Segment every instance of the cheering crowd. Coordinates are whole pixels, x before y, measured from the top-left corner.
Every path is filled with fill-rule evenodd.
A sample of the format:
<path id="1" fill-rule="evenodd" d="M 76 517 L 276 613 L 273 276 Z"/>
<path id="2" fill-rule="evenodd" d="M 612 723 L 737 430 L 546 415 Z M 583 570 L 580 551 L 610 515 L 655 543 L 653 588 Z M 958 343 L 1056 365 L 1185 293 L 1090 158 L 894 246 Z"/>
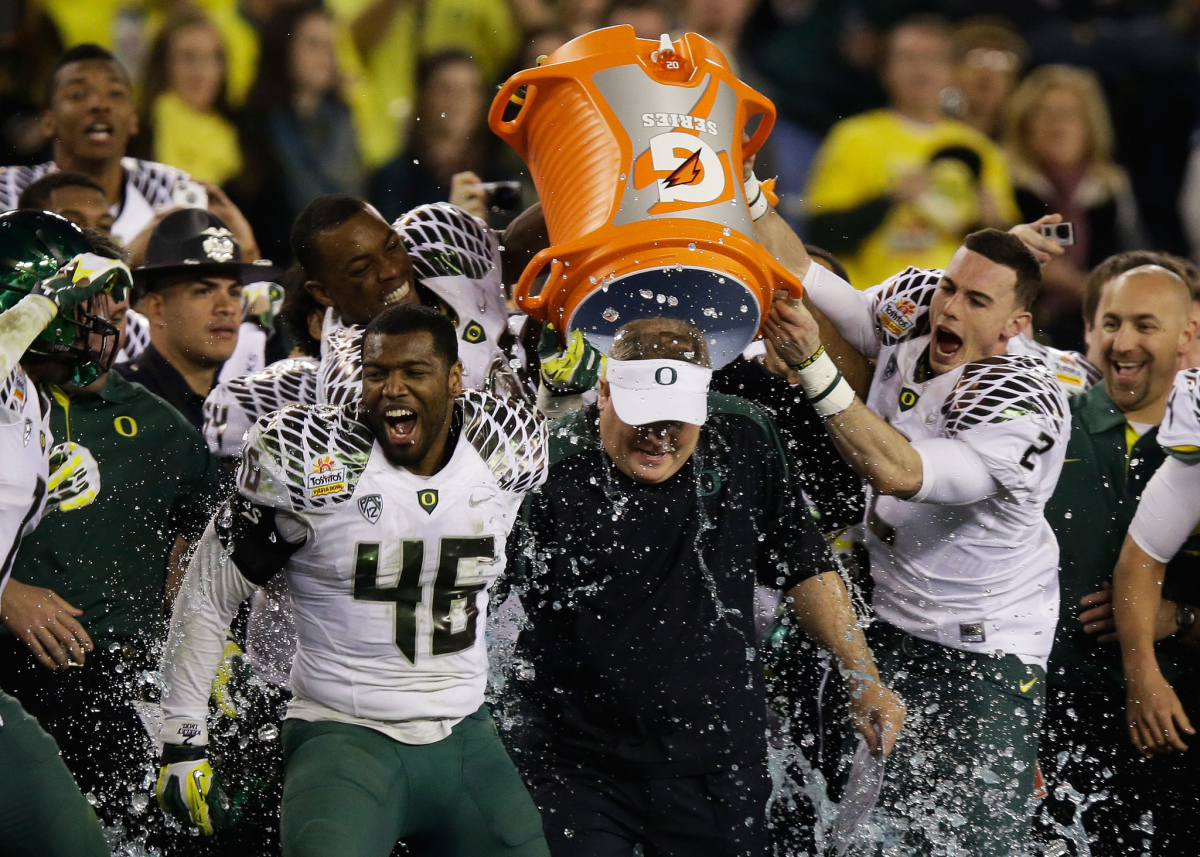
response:
<path id="1" fill-rule="evenodd" d="M 1200 715 L 1200 483 L 1200 273 L 1188 256 L 1198 210 L 1186 125 L 1196 114 L 1176 78 L 1195 82 L 1192 3 L 1158 12 L 1112 3 L 1083 16 L 962 4 L 684 2 L 240 3 L 24 3 L 0 43 L 11 63 L 0 175 L 0 548 L 5 556 L 0 621 L 0 854 L 493 855 L 1192 855 L 1200 821 L 1200 769 L 1191 718 Z M 714 367 L 704 333 L 670 317 L 626 323 L 606 354 L 516 310 L 510 290 L 528 260 L 551 243 L 527 168 L 486 131 L 488 86 L 589 29 L 623 23 L 647 38 L 690 30 L 709 36 L 781 112 L 770 142 L 744 174 L 755 239 L 804 285 L 803 302 L 776 297 L 757 342 L 729 364 Z M 1160 90 L 1131 97 L 1128 86 L 1169 80 Z"/>

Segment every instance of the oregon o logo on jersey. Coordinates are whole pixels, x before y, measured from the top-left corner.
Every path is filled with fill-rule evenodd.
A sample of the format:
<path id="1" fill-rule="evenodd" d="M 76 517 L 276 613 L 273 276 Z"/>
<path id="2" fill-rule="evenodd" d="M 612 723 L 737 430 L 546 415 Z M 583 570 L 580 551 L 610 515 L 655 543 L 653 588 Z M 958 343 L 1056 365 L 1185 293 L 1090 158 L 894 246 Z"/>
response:
<path id="1" fill-rule="evenodd" d="M 910 388 L 903 388 L 899 395 L 900 411 L 907 411 L 916 405 L 920 398 L 919 394 Z"/>
<path id="2" fill-rule="evenodd" d="M 465 328 L 462 337 L 464 341 L 474 344 L 482 342 L 486 340 L 486 334 L 482 327 L 476 321 L 471 321 Z"/>
<path id="3" fill-rule="evenodd" d="M 435 489 L 425 489 L 417 492 L 418 503 L 427 513 L 432 514 L 438 504 L 438 491 Z"/>
<path id="4" fill-rule="evenodd" d="M 136 422 L 132 417 L 125 415 L 114 417 L 113 425 L 118 434 L 124 437 L 133 437 L 137 435 L 138 431 L 138 427 Z"/>

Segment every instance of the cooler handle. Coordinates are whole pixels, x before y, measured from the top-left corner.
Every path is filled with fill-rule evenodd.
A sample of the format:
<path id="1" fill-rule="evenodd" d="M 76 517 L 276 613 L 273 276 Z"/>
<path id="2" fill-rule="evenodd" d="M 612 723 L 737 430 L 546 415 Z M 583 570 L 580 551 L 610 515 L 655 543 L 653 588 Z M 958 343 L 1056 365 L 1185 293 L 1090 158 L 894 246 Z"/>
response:
<path id="1" fill-rule="evenodd" d="M 776 112 L 773 103 L 767 98 L 751 88 L 743 84 L 740 88 L 739 96 L 744 106 L 743 126 L 753 116 L 762 114 L 762 118 L 753 136 L 742 148 L 743 157 L 755 154 L 765 142 L 775 122 Z"/>
<path id="2" fill-rule="evenodd" d="M 553 255 L 561 248 L 547 247 L 535 255 L 523 271 L 514 289 L 515 301 L 521 309 L 538 320 L 545 321 L 545 307 L 546 301 L 553 288 L 553 283 L 560 279 L 565 269 L 563 261 Z M 534 281 L 541 272 L 548 260 L 551 260 L 550 272 L 541 292 L 535 295 L 529 293 Z"/>

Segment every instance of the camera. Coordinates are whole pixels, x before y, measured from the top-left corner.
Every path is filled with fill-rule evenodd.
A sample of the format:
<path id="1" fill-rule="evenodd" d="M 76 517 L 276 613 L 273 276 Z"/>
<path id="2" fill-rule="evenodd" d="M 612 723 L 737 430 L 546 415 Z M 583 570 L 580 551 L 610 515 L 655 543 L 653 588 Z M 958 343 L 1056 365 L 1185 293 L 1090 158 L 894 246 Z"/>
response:
<path id="1" fill-rule="evenodd" d="M 175 185 L 172 191 L 172 203 L 178 208 L 191 208 L 208 209 L 208 194 L 203 185 L 197 182 L 188 180 L 180 180 Z"/>
<path id="2" fill-rule="evenodd" d="M 1045 224 L 1040 227 L 1041 234 L 1045 237 L 1053 240 L 1061 246 L 1069 246 L 1074 244 L 1074 239 L 1073 224 L 1068 222 L 1053 224 Z"/>
<path id="3" fill-rule="evenodd" d="M 521 184 L 517 181 L 482 182 L 479 187 L 483 190 L 488 208 L 494 208 L 501 211 L 514 211 L 521 205 Z"/>

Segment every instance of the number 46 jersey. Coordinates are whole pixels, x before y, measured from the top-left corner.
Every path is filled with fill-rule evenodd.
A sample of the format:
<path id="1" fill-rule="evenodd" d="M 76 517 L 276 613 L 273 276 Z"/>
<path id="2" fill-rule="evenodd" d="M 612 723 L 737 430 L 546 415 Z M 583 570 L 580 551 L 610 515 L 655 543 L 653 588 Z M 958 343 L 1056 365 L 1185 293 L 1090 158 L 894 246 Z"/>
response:
<path id="1" fill-rule="evenodd" d="M 408 743 L 429 743 L 449 731 L 403 732 L 403 724 L 424 721 L 451 723 L 475 711 L 483 702 L 488 665 L 484 638 L 489 588 L 504 570 L 506 540 L 525 493 L 545 480 L 545 424 L 530 410 L 486 394 L 468 392 L 455 403 L 452 457 L 436 475 L 423 477 L 389 463 L 367 427 L 354 418 L 354 406 L 289 407 L 260 419 L 251 431 L 240 468 L 238 492 L 207 532 L 184 581 L 184 603 L 175 609 L 165 663 L 164 716 L 204 722 L 208 681 L 200 680 L 217 650 L 209 627 L 225 628 L 241 600 L 283 567 L 291 590 L 297 631 L 297 650 L 291 673 L 292 702 L 288 717 L 344 720 L 397 726 Z"/>

